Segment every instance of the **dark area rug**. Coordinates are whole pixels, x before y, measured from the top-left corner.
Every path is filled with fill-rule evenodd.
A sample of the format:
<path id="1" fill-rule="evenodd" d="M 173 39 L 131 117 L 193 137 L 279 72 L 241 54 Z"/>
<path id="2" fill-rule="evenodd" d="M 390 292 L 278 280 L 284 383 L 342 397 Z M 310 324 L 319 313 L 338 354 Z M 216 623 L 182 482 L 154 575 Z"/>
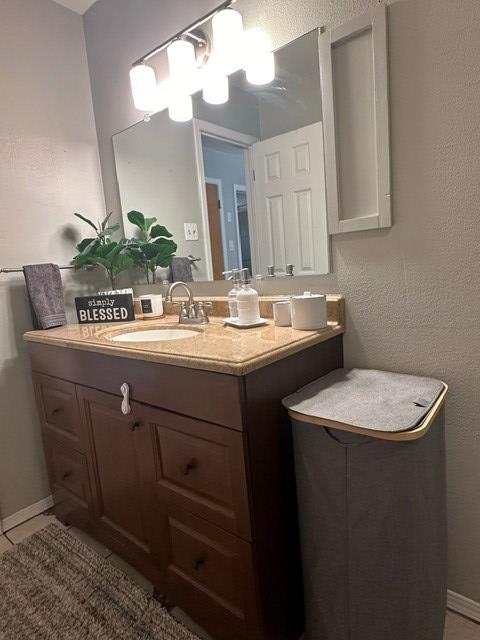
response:
<path id="1" fill-rule="evenodd" d="M 199 639 L 179 623 L 157 602 L 125 575 L 59 526 L 52 524 L 0 556 L 0 640 L 197 640 Z"/>

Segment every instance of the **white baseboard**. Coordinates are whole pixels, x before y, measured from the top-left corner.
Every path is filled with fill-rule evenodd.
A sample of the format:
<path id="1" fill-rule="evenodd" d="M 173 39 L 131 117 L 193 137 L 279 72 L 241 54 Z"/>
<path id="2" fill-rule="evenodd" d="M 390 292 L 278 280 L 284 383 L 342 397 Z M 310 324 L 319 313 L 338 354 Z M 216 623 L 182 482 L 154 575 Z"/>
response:
<path id="1" fill-rule="evenodd" d="M 448 590 L 447 595 L 447 607 L 453 611 L 478 622 L 480 622 L 480 603 L 463 596 L 452 591 Z"/>
<path id="2" fill-rule="evenodd" d="M 45 498 L 13 514 L 2 519 L 0 529 L 6 532 L 28 520 L 42 513 L 54 505 L 52 495 Z"/>

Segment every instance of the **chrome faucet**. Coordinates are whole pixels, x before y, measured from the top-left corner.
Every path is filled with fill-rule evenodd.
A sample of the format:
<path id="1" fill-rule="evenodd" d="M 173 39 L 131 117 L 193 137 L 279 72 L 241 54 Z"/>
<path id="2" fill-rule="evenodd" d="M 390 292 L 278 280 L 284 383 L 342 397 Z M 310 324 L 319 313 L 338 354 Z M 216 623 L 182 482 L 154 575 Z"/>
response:
<path id="1" fill-rule="evenodd" d="M 183 282 L 179 281 L 171 284 L 166 295 L 166 301 L 169 302 L 180 305 L 179 320 L 179 324 L 207 324 L 209 321 L 207 309 L 212 307 L 212 302 L 196 301 L 195 302 L 193 294 L 189 286 Z M 173 292 L 179 287 L 183 288 L 188 297 L 188 303 L 184 301 L 180 302 L 174 302 L 172 298 Z"/>
<path id="2" fill-rule="evenodd" d="M 286 277 L 284 276 L 290 277 L 294 276 L 294 264 L 286 264 L 285 270 L 285 274 L 276 274 L 276 269 L 274 265 L 267 265 L 267 275 L 259 274 L 254 277 L 257 280 L 261 280 L 273 278 L 278 277 Z"/>

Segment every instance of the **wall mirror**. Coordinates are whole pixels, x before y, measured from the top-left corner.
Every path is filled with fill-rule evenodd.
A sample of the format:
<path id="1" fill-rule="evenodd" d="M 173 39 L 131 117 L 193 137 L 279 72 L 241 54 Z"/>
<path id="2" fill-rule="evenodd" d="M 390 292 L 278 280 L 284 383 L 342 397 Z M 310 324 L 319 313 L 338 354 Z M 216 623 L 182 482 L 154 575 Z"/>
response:
<path id="1" fill-rule="evenodd" d="M 223 272 L 236 268 L 248 267 L 253 276 L 267 274 L 267 266 L 274 265 L 276 276 L 286 275 L 286 264 L 293 264 L 295 276 L 323 274 L 329 272 L 329 240 L 327 226 L 318 33 L 315 29 L 275 52 L 276 78 L 269 86 L 253 86 L 246 83 L 244 71 L 230 76 L 230 99 L 225 105 L 215 106 L 204 103 L 201 93 L 194 96 L 194 119 L 187 123 L 172 122 L 167 111 L 154 114 L 148 122 L 142 121 L 112 137 L 126 236 L 135 232 L 125 216 L 133 209 L 153 217 L 168 228 L 178 246 L 177 257 L 193 256 L 193 279 L 203 281 L 224 279 Z"/>

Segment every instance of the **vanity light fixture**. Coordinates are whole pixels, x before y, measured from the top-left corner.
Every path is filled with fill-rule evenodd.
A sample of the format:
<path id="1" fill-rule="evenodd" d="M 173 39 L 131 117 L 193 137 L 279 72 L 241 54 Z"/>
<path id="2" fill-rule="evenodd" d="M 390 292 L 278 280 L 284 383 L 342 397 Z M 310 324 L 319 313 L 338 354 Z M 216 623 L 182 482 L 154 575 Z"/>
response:
<path id="1" fill-rule="evenodd" d="M 136 109 L 149 112 L 156 110 L 158 101 L 158 89 L 156 75 L 153 68 L 145 64 L 138 64 L 133 66 L 130 72 L 130 80 L 133 98 Z"/>
<path id="2" fill-rule="evenodd" d="M 192 42 L 185 39 L 180 38 L 170 43 L 167 48 L 167 54 L 170 74 L 169 83 L 169 115 L 171 119 L 177 122 L 186 122 L 192 119 L 193 115 L 193 108 L 192 99 L 190 93 L 194 76 L 197 71 L 195 48 Z"/>
<path id="3" fill-rule="evenodd" d="M 193 104 L 191 96 L 183 93 L 177 93 L 173 92 L 170 96 L 168 109 L 171 120 L 178 122 L 187 122 L 191 120 L 193 116 Z"/>
<path id="4" fill-rule="evenodd" d="M 213 74 L 205 81 L 203 92 L 203 98 L 205 102 L 214 105 L 220 105 L 228 102 L 229 96 L 229 81 L 227 75 Z"/>
<path id="5" fill-rule="evenodd" d="M 146 112 L 145 120 L 149 119 L 150 114 L 168 108 L 170 117 L 175 121 L 184 122 L 190 120 L 193 116 L 192 95 L 203 88 L 203 99 L 210 104 L 218 105 L 226 103 L 229 98 L 229 75 L 241 69 L 245 69 L 247 80 L 254 85 L 269 84 L 275 77 L 275 63 L 270 40 L 267 34 L 258 29 L 244 32 L 242 14 L 231 8 L 236 0 L 227 0 L 209 13 L 145 55 L 134 64 L 130 74 L 131 84 L 135 107 Z M 166 48 L 170 75 L 168 80 L 159 85 L 156 79 L 155 70 L 145 63 Z M 211 56 L 209 39 L 198 27 L 211 20 L 212 24 L 213 44 L 213 51 Z"/>
<path id="6" fill-rule="evenodd" d="M 170 76 L 170 85 L 175 91 L 179 90 L 187 93 L 190 90 L 193 77 L 197 71 L 197 67 L 195 51 L 193 43 L 185 39 L 176 39 L 167 46 L 167 53 Z"/>
<path id="7" fill-rule="evenodd" d="M 270 39 L 266 33 L 259 29 L 253 29 L 245 33 L 245 68 L 247 81 L 255 85 L 261 85 L 268 84 L 274 80 L 275 76 L 275 62 Z"/>
<path id="8" fill-rule="evenodd" d="M 215 59 L 215 64 L 222 69 L 225 75 L 227 75 L 239 69 L 243 66 L 244 43 L 244 32 L 242 15 L 237 11 L 231 8 L 226 8 L 215 14 L 212 19 L 213 45 L 213 52 Z"/>

